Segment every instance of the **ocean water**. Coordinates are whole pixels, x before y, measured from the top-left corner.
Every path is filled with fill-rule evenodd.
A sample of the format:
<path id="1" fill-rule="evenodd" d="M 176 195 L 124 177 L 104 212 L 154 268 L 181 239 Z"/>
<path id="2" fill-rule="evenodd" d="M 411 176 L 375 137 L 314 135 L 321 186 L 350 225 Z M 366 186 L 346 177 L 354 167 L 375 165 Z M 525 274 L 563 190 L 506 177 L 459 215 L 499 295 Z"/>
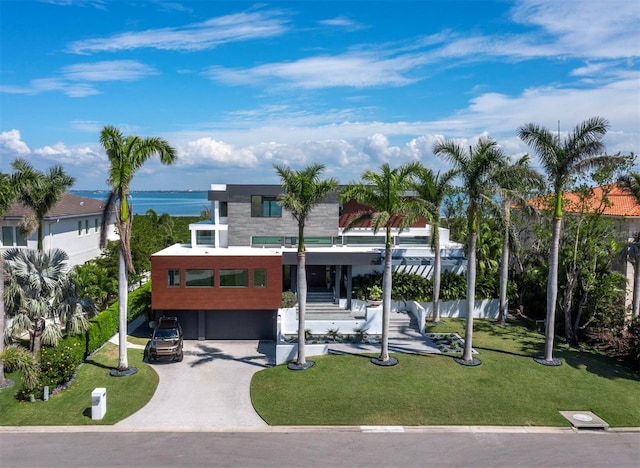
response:
<path id="1" fill-rule="evenodd" d="M 196 216 L 200 214 L 203 209 L 210 208 L 211 204 L 208 200 L 206 191 L 133 191 L 131 194 L 131 199 L 133 210 L 135 214 L 145 214 L 148 209 L 153 209 L 159 215 L 166 213 L 172 216 Z M 105 201 L 108 195 L 108 191 L 87 191 L 71 190 L 70 193 L 79 196 L 94 198 Z"/>

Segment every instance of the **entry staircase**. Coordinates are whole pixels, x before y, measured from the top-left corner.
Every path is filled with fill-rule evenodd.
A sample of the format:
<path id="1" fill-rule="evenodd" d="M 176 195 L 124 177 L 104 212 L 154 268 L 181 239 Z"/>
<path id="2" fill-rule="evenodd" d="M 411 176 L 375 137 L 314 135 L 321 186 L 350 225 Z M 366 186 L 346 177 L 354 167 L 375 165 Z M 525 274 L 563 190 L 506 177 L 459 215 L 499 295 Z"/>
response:
<path id="1" fill-rule="evenodd" d="M 341 320 L 359 318 L 351 311 L 343 309 L 337 304 L 334 303 L 333 291 L 326 289 L 307 291 L 306 320 Z M 392 312 L 390 315 L 389 328 L 389 336 L 400 338 L 421 338 L 417 321 L 412 314 L 405 312 Z"/>

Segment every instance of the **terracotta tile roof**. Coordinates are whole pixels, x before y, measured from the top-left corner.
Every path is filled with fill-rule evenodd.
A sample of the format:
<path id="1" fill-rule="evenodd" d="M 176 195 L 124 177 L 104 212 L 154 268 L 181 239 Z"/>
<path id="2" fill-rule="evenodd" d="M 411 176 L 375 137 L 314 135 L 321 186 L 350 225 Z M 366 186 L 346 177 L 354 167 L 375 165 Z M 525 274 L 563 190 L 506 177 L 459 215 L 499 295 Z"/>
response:
<path id="1" fill-rule="evenodd" d="M 593 190 L 593 196 L 586 201 L 587 209 L 594 210 L 601 210 L 604 215 L 612 216 L 631 217 L 635 217 L 640 216 L 640 204 L 631 191 L 616 184 L 594 187 Z M 563 208 L 565 212 L 577 212 L 581 210 L 581 204 L 579 196 L 575 193 L 565 193 L 563 197 L 564 204 Z M 528 201 L 534 206 L 539 209 L 549 209 L 552 202 L 549 197 L 538 197 Z M 600 204 L 604 193 L 610 203 L 607 205 Z"/>
<path id="2" fill-rule="evenodd" d="M 87 197 L 81 197 L 68 193 L 64 193 L 60 202 L 55 205 L 45 218 L 47 219 L 94 214 L 101 214 L 106 204 L 102 201 Z M 17 218 L 21 219 L 32 213 L 32 210 L 19 202 L 15 202 L 8 210 L 4 216 L 8 218 Z"/>

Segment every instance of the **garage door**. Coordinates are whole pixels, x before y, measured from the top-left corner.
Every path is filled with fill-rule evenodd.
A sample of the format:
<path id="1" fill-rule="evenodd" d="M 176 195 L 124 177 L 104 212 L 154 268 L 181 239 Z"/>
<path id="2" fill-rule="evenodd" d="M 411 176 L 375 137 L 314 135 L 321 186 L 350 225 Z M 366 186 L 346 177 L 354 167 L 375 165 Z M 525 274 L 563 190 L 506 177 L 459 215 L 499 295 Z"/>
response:
<path id="1" fill-rule="evenodd" d="M 205 339 L 232 340 L 274 340 L 276 335 L 276 319 L 277 311 L 273 310 L 216 310 L 216 311 L 205 311 Z"/>
<path id="2" fill-rule="evenodd" d="M 183 335 L 184 339 L 198 339 L 198 311 L 156 311 L 156 317 L 165 316 L 177 317 L 183 331 Z"/>

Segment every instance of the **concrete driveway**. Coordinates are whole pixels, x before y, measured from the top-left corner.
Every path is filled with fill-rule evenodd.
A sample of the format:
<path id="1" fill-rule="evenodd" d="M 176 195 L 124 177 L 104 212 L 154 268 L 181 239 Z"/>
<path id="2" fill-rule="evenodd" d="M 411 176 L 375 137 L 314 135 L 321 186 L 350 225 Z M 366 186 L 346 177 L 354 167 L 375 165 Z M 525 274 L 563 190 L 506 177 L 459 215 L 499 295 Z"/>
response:
<path id="1" fill-rule="evenodd" d="M 274 342 L 244 341 L 184 341 L 184 360 L 180 362 L 155 362 L 151 364 L 159 375 L 159 385 L 150 402 L 138 412 L 118 423 L 117 426 L 145 427 L 154 426 L 226 426 L 230 427 L 245 426 L 266 426 L 265 422 L 260 418 L 253 408 L 250 397 L 250 381 L 255 372 L 273 365 L 275 350 Z"/>

